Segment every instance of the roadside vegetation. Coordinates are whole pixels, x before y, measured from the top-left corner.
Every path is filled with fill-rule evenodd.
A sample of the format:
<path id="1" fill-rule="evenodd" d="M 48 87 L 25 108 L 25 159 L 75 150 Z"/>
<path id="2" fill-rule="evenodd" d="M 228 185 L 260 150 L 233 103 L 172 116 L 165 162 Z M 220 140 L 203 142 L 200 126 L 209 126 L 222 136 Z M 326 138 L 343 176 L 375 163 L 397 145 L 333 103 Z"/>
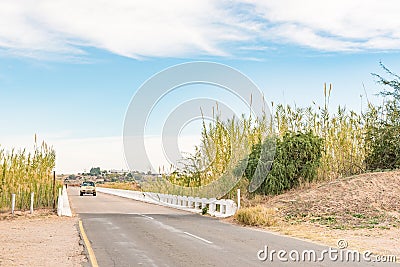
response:
<path id="1" fill-rule="evenodd" d="M 243 224 L 253 226 L 261 226 L 266 227 L 275 226 L 277 222 L 278 218 L 276 214 L 276 209 L 272 208 L 267 208 L 266 206 L 262 205 L 258 204 L 260 205 L 248 207 L 244 209 L 239 209 L 235 215 L 235 218 Z"/>
<path id="2" fill-rule="evenodd" d="M 384 75 L 372 74 L 381 86 L 382 105 L 374 105 L 368 101 L 366 106 L 360 113 L 340 106 L 333 110 L 329 107 L 332 85 L 324 86 L 324 102 L 321 107 L 314 103 L 307 107 L 301 107 L 271 103 L 272 111 L 260 118 L 249 117 L 233 118 L 222 122 L 217 105 L 214 120 L 211 124 L 203 123 L 202 140 L 195 153 L 183 160 L 182 166 L 176 167 L 172 173 L 164 176 L 173 184 L 189 187 L 197 187 L 209 184 L 223 176 L 240 176 L 236 187 L 224 197 L 236 199 L 236 189 L 241 187 L 244 199 L 254 199 L 260 196 L 265 199 L 298 188 L 303 188 L 315 183 L 327 182 L 363 173 L 398 169 L 400 165 L 400 77 L 381 64 Z M 260 225 L 271 224 L 264 215 L 268 213 L 264 208 L 250 205 L 237 212 L 236 219 L 241 222 L 252 225 Z M 335 219 L 322 216 L 320 220 L 315 217 L 314 221 L 329 222 Z M 364 215 L 358 215 L 354 210 L 352 218 L 362 219 Z M 157 190 L 166 189 L 161 187 Z"/>
<path id="3" fill-rule="evenodd" d="M 264 183 L 258 192 L 264 195 L 275 195 L 293 188 L 306 187 L 311 182 L 337 181 L 343 177 L 370 172 L 400 169 L 400 88 L 399 77 L 382 65 L 390 79 L 374 74 L 380 84 L 384 85 L 384 89 L 380 94 L 384 97 L 382 105 L 376 106 L 369 103 L 365 112 L 358 113 L 338 107 L 337 112 L 331 115 L 326 105 L 322 108 L 314 109 L 308 108 L 304 110 L 298 108 L 294 113 L 290 107 L 279 106 L 275 115 L 278 122 L 279 139 L 274 164 Z M 342 190 L 331 188 L 325 194 L 337 197 L 326 202 L 313 205 L 314 202 L 327 200 L 327 197 L 314 195 L 312 199 L 300 201 L 296 199 L 285 204 L 279 216 L 291 223 L 302 221 L 342 229 L 354 228 L 395 227 L 399 225 L 398 215 L 400 211 L 389 202 L 396 203 L 398 199 L 395 193 L 389 191 L 398 184 L 398 176 L 390 180 L 382 180 L 380 183 L 387 183 L 388 188 L 383 188 L 376 179 L 374 183 L 378 196 L 368 198 L 368 189 L 372 189 L 365 183 L 372 182 L 365 180 L 357 185 L 364 190 L 359 191 L 354 185 Z M 301 141 L 294 144 L 286 138 L 288 134 L 300 136 L 307 133 L 322 142 L 311 142 L 311 136 L 301 148 Z M 282 159 L 280 147 L 282 143 L 291 148 Z M 246 219 L 237 215 L 236 218 L 239 222 L 247 224 Z M 282 168 L 276 176 L 275 172 L 277 166 Z M 329 101 L 330 88 L 325 94 Z M 277 186 L 274 178 L 283 183 Z M 303 190 L 294 190 L 300 196 Z M 287 183 L 291 179 L 297 181 L 296 183 Z M 341 195 L 334 195 L 338 190 Z M 255 196 L 247 195 L 248 199 Z M 267 200 L 263 205 L 269 205 Z M 251 206 L 243 209 L 252 209 Z M 319 109 L 320 113 L 314 112 Z M 346 202 L 341 201 L 342 197 Z M 251 179 L 251 175 L 246 178 Z"/>
<path id="4" fill-rule="evenodd" d="M 29 152 L 25 149 L 21 150 L 12 149 L 10 152 L 0 148 L 0 211 L 11 210 L 11 194 L 16 194 L 16 201 L 15 208 L 21 210 L 25 210 L 30 208 L 30 195 L 33 191 L 35 195 L 34 202 L 34 208 L 52 207 L 55 196 L 53 192 L 57 192 L 57 188 L 53 189 L 53 177 L 52 172 L 55 166 L 55 151 L 44 142 L 38 147 L 35 136 L 35 143 L 33 152 Z M 55 187 L 59 186 L 58 182 Z"/>

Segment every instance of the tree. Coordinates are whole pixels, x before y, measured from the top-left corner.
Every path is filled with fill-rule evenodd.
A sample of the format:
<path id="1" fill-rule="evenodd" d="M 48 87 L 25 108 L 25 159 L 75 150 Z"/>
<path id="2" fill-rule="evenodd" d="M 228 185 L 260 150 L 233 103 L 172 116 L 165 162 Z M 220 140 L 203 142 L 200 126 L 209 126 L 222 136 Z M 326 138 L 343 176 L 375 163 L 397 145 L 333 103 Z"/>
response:
<path id="1" fill-rule="evenodd" d="M 384 71 L 389 75 L 389 79 L 385 78 L 380 75 L 372 73 L 372 75 L 378 79 L 376 82 L 384 86 L 383 90 L 379 93 L 382 96 L 386 97 L 385 102 L 380 106 L 376 107 L 371 107 L 367 115 L 368 120 L 366 128 L 367 130 L 366 134 L 367 154 L 365 161 L 367 169 L 371 170 L 382 169 L 393 169 L 400 168 L 400 76 L 395 74 L 380 62 L 380 64 Z"/>
<path id="2" fill-rule="evenodd" d="M 95 167 L 97 168 L 92 167 L 90 171 L 90 175 L 93 176 L 99 176 L 101 173 L 100 167 Z"/>
<path id="3" fill-rule="evenodd" d="M 390 80 L 385 78 L 378 74 L 372 73 L 373 76 L 378 79 L 377 82 L 385 86 L 387 86 L 379 94 L 383 96 L 386 96 L 393 97 L 394 100 L 400 101 L 400 76 L 394 73 L 390 70 L 381 62 L 380 61 L 380 65 L 383 70 L 393 79 Z"/>
<path id="4" fill-rule="evenodd" d="M 316 176 L 322 155 L 323 142 L 322 138 L 316 136 L 311 132 L 303 133 L 287 132 L 281 139 L 277 139 L 275 148 L 275 142 L 272 138 L 268 138 L 261 144 L 257 144 L 252 147 L 252 151 L 248 157 L 247 165 L 244 173 L 244 177 L 251 181 L 254 179 L 261 179 L 262 185 L 257 189 L 256 193 L 272 194 L 280 194 L 285 190 L 293 188 L 297 186 L 302 182 L 307 181 L 312 181 Z M 276 148 L 276 153 L 273 152 Z M 271 171 L 267 171 L 271 168 Z"/>

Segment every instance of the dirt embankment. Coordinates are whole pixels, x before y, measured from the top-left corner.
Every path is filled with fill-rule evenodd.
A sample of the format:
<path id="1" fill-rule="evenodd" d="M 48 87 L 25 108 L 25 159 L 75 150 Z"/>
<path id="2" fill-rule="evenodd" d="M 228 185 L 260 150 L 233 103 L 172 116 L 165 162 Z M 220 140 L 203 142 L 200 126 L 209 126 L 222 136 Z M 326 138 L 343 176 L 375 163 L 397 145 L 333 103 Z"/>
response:
<path id="1" fill-rule="evenodd" d="M 392 227 L 400 227 L 400 172 L 388 172 L 384 173 L 370 173 L 339 180 L 314 186 L 308 189 L 302 190 L 295 190 L 271 199 L 268 202 L 279 209 L 279 213 L 287 222 L 309 222 L 327 226 L 333 229 L 376 228 L 386 229 Z"/>
<path id="2" fill-rule="evenodd" d="M 273 225 L 263 227 L 284 234 L 308 239 L 336 247 L 337 240 L 344 239 L 348 242 L 350 249 L 370 250 L 376 253 L 395 255 L 400 259 L 400 211 L 400 171 L 393 172 L 370 173 L 312 185 L 290 191 L 282 195 L 250 201 L 246 204 L 264 207 L 271 219 Z"/>
<path id="3" fill-rule="evenodd" d="M 83 247 L 80 243 L 79 233 L 76 226 L 78 218 L 76 217 L 69 218 L 65 217 L 59 217 L 52 212 L 47 210 L 36 210 L 33 215 L 26 213 L 18 212 L 13 218 L 8 214 L 0 214 L 0 266 L 81 266 L 87 262 Z"/>

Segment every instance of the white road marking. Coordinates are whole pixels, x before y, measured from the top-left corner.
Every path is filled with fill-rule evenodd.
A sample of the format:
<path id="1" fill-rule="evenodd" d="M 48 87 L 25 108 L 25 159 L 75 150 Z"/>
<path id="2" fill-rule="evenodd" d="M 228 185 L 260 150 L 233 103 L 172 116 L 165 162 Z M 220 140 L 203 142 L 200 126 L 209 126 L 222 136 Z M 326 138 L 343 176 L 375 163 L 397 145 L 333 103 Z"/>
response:
<path id="1" fill-rule="evenodd" d="M 143 214 L 140 214 L 140 216 L 153 220 L 154 220 L 154 218 Z"/>
<path id="2" fill-rule="evenodd" d="M 179 230 L 171 226 L 163 224 L 163 223 L 156 220 L 152 217 L 148 216 L 144 214 L 136 213 L 129 213 L 132 214 L 139 215 L 143 217 L 147 218 L 151 220 L 154 220 L 154 223 L 158 224 L 164 228 L 172 232 L 178 233 L 182 233 L 182 232 L 183 231 Z M 194 238 L 195 238 L 204 242 L 208 244 L 212 244 L 214 243 L 208 240 L 198 236 L 190 233 L 188 232 L 183 232 L 183 233 Z"/>
<path id="3" fill-rule="evenodd" d="M 185 234 L 200 240 L 209 244 L 213 244 L 214 243 L 210 241 L 195 235 L 187 232 L 184 232 L 184 234 Z"/>

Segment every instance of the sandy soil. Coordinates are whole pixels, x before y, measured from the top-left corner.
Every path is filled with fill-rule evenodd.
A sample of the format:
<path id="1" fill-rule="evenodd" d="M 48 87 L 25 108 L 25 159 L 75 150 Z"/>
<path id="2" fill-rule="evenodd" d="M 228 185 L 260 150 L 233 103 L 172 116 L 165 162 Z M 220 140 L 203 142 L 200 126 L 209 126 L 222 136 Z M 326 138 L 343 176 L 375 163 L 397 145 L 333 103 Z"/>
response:
<path id="1" fill-rule="evenodd" d="M 77 226 L 78 218 L 59 217 L 55 214 L 46 210 L 38 210 L 32 215 L 26 213 L 18 212 L 13 218 L 8 214 L 0 214 L 0 266 L 81 266 L 87 261 L 83 247 L 80 243 L 80 239 Z"/>
<path id="2" fill-rule="evenodd" d="M 284 217 L 287 222 L 309 222 L 327 226 L 332 229 L 377 228 L 388 228 L 400 226 L 400 171 L 391 172 L 369 173 L 337 180 L 331 182 L 311 185 L 310 188 L 297 189 L 270 199 L 269 203 L 272 204 L 279 209 L 280 216 Z"/>
<path id="3" fill-rule="evenodd" d="M 367 250 L 380 255 L 395 255 L 400 263 L 400 171 L 393 172 L 369 173 L 328 182 L 313 184 L 293 190 L 278 196 L 262 198 L 248 201 L 247 206 L 261 205 L 276 211 L 273 216 L 277 223 L 273 226 L 263 228 L 282 234 L 310 240 L 322 244 L 337 247 L 337 240 L 344 239 L 348 244 L 348 248 L 362 252 Z M 231 222 L 237 222 L 233 218 Z"/>
<path id="4" fill-rule="evenodd" d="M 283 224 L 279 226 L 267 228 L 269 230 L 282 234 L 312 241 L 323 245 L 327 245 L 336 248 L 338 247 L 337 242 L 340 240 L 345 240 L 348 245 L 348 249 L 355 250 L 362 252 L 369 251 L 376 255 L 385 255 L 387 256 L 392 255 L 396 256 L 398 262 L 400 262 L 400 246 L 398 245 L 400 242 L 400 228 L 381 229 L 377 228 L 371 229 L 348 229 L 344 230 L 340 229 L 333 229 L 319 225 L 303 223 L 294 225 Z"/>

